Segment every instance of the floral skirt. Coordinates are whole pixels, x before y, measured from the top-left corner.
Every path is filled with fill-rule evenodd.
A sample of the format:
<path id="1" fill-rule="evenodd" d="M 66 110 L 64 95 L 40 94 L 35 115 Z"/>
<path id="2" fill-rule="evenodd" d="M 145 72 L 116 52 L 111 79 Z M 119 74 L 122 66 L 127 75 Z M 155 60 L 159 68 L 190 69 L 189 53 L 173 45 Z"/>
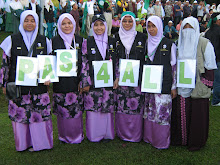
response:
<path id="1" fill-rule="evenodd" d="M 15 100 L 9 100 L 8 112 L 9 116 L 9 117 L 12 121 L 22 123 L 24 124 L 29 123 L 42 122 L 51 119 L 51 110 L 49 94 L 47 93 L 42 93 L 44 94 L 32 95 L 30 94 L 26 95 L 22 95 L 21 98 L 19 98 Z"/>
<path id="2" fill-rule="evenodd" d="M 58 116 L 60 117 L 67 118 L 74 118 L 76 114 L 82 110 L 83 102 L 82 95 L 78 95 L 80 94 L 77 92 L 70 92 L 65 94 L 63 93 L 54 93 L 53 96 L 53 113 Z"/>

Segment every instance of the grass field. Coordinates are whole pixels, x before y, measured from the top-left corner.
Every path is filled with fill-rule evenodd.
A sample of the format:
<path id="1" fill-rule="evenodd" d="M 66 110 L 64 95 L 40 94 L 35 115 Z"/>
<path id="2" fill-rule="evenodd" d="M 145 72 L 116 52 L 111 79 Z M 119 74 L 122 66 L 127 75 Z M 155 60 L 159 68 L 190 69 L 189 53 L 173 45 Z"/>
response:
<path id="1" fill-rule="evenodd" d="M 159 150 L 152 147 L 151 145 L 144 142 L 136 143 L 125 142 L 116 137 L 114 140 L 108 143 L 92 143 L 88 141 L 86 137 L 81 144 L 60 144 L 58 140 L 56 122 L 55 116 L 53 116 L 54 140 L 54 148 L 51 150 L 46 150 L 32 153 L 27 151 L 21 152 L 16 152 L 15 147 L 14 140 L 11 122 L 8 117 L 7 110 L 7 102 L 4 97 L 0 88 L 0 165 L 10 164 L 11 165 L 17 164 L 22 165 L 37 164 L 59 164 L 63 165 L 74 164 L 87 164 L 85 165 L 94 164 L 111 164 L 115 165 L 120 164 L 132 164 L 175 165 L 220 165 L 220 107 L 210 107 L 210 125 L 209 138 L 207 144 L 202 150 L 194 152 L 188 151 L 186 147 L 177 147 L 172 146 L 168 149 L 164 150 Z M 4 33 L 0 32 L 0 44 L 10 33 Z M 0 49 L 0 62 L 1 60 L 2 51 Z"/>

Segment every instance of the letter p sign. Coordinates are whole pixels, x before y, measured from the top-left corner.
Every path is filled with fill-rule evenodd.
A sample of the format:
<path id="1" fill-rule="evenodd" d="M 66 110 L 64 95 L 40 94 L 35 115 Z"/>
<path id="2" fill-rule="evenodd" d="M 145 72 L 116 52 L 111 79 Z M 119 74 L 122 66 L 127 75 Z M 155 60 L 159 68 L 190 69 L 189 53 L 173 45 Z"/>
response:
<path id="1" fill-rule="evenodd" d="M 38 62 L 37 58 L 31 57 L 24 57 L 18 56 L 17 58 L 16 75 L 16 85 L 29 86 L 37 86 L 37 78 L 38 66 Z"/>

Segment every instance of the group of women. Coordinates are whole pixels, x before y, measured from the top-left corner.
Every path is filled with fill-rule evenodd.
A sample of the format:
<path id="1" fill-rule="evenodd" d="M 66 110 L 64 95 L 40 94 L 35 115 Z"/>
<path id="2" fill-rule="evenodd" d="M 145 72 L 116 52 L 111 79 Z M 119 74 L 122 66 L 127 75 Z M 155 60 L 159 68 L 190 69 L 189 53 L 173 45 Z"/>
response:
<path id="1" fill-rule="evenodd" d="M 151 16 L 147 21 L 148 40 L 146 35 L 135 31 L 135 15 L 131 12 L 125 12 L 122 14 L 119 32 L 116 38 L 112 38 L 107 35 L 107 27 L 105 19 L 103 15 L 97 15 L 93 17 L 92 22 L 93 35 L 86 40 L 79 36 L 74 34 L 75 30 L 76 24 L 72 16 L 66 13 L 60 16 L 58 22 L 58 35 L 50 40 L 38 33 L 38 17 L 35 12 L 28 10 L 21 13 L 21 20 L 19 28 L 20 32 L 7 37 L 0 46 L 3 50 L 3 63 L 1 71 L 1 77 L 3 92 L 6 93 L 7 83 L 15 81 L 16 72 L 15 72 L 17 56 L 27 56 L 33 44 L 33 51 L 30 57 L 36 57 L 38 53 L 56 55 L 56 49 L 76 49 L 78 52 L 77 72 L 77 77 L 60 77 L 58 82 L 53 84 L 53 111 L 57 118 L 58 135 L 61 142 L 68 143 L 81 143 L 84 138 L 82 114 L 86 110 L 86 135 L 89 141 L 96 142 L 113 140 L 115 136 L 115 130 L 118 137 L 125 141 L 136 142 L 143 140 L 148 143 L 159 149 L 165 149 L 169 147 L 170 143 L 170 129 L 172 105 L 172 99 L 176 97 L 176 45 L 171 41 L 163 37 L 163 25 L 161 19 L 156 16 Z M 51 149 L 53 146 L 53 132 L 51 118 L 51 111 L 50 100 L 47 87 L 50 83 L 49 81 L 34 87 L 23 86 L 21 89 L 21 97 L 14 100 L 9 100 L 9 106 L 8 111 L 13 126 L 16 150 L 21 151 L 28 149 L 31 151 L 37 151 L 45 149 Z M 162 90 L 161 94 L 145 93 L 141 92 L 142 69 L 144 64 L 151 65 L 163 65 L 163 77 Z M 119 86 L 119 59 L 127 59 L 140 60 L 140 71 L 138 87 Z M 103 60 L 109 60 L 113 62 L 114 83 L 113 87 L 94 88 L 94 74 L 92 61 L 101 61 Z"/>

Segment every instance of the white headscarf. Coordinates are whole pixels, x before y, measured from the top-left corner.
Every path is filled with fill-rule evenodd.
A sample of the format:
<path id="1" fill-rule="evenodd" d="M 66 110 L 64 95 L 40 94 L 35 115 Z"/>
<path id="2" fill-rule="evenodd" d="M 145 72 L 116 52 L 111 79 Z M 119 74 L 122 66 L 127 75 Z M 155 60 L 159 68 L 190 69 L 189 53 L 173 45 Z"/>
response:
<path id="1" fill-rule="evenodd" d="M 10 0 L 6 0 L 5 6 L 5 10 L 7 13 L 11 13 L 10 7 L 10 3 L 13 1 Z"/>
<path id="2" fill-rule="evenodd" d="M 0 0 L 0 7 L 1 9 L 4 8 L 5 5 L 3 0 Z"/>
<path id="3" fill-rule="evenodd" d="M 65 1 L 67 0 L 60 0 L 60 4 L 63 9 L 65 7 L 67 2 Z"/>
<path id="4" fill-rule="evenodd" d="M 178 59 L 196 59 L 197 49 L 200 34 L 199 23 L 197 19 L 193 17 L 186 17 L 188 18 L 184 19 L 181 25 L 180 31 L 179 33 L 178 46 L 178 50 L 179 56 L 178 54 Z M 190 28 L 183 29 L 184 27 L 187 23 L 191 25 L 193 28 L 194 29 Z"/>
<path id="5" fill-rule="evenodd" d="M 54 5 L 52 1 L 50 0 L 45 0 L 45 7 L 49 13 L 50 6 L 51 4 L 54 12 Z M 50 2 L 50 5 L 47 4 Z"/>
<path id="6" fill-rule="evenodd" d="M 23 7 L 19 0 L 17 2 L 14 0 L 12 0 L 11 4 L 10 2 L 10 7 L 14 10 L 18 10 L 19 9 L 23 10 Z"/>
<path id="7" fill-rule="evenodd" d="M 31 7 L 32 7 L 32 11 L 36 12 L 36 0 L 34 0 L 34 3 L 31 2 L 33 1 L 30 1 Z"/>

